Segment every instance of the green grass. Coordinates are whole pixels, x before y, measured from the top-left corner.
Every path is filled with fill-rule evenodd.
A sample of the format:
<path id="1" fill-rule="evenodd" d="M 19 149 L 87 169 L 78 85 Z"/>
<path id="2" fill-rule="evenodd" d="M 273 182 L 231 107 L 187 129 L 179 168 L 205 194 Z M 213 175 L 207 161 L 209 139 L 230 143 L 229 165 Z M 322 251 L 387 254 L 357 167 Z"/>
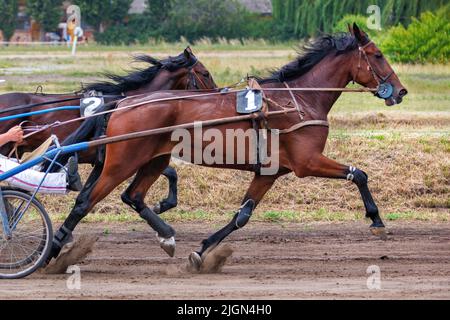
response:
<path id="1" fill-rule="evenodd" d="M 194 47 L 198 51 L 243 51 L 266 50 L 290 50 L 299 44 L 295 42 L 273 43 L 262 40 L 246 40 L 240 41 L 236 40 L 217 42 L 212 43 L 206 39 L 190 43 L 187 41 L 181 41 L 177 43 L 157 42 L 150 42 L 144 45 L 134 45 L 130 46 L 126 45 L 107 46 L 95 44 L 83 44 L 78 46 L 77 52 L 81 53 L 114 52 L 127 52 L 131 49 L 144 52 L 163 52 L 182 51 L 188 46 Z M 67 53 L 71 51 L 65 46 L 40 45 L 28 46 L 16 46 L 0 46 L 0 54 L 15 53 L 30 53 L 34 51 L 43 51 L 53 53 Z"/>
<path id="2" fill-rule="evenodd" d="M 263 211 L 257 210 L 250 220 L 254 222 L 275 223 L 298 223 L 331 222 L 362 221 L 365 219 L 363 213 L 353 212 L 337 212 L 322 208 L 322 209 L 305 212 L 289 211 Z M 169 223 L 194 222 L 214 222 L 216 227 L 220 227 L 232 220 L 234 213 L 224 214 L 219 215 L 214 213 L 203 211 L 192 212 L 180 211 L 175 211 L 163 215 L 162 218 Z M 408 211 L 404 212 L 391 212 L 381 216 L 387 221 L 435 221 L 446 222 L 450 221 L 450 217 L 447 212 L 419 211 Z M 138 214 L 132 213 L 130 214 L 126 213 L 118 215 L 104 214 L 95 213 L 87 216 L 82 222 L 85 223 L 111 223 L 138 222 L 145 223 Z M 64 221 L 65 216 L 52 215 L 53 222 L 60 223 Z M 105 229 L 105 236 L 109 233 L 108 229 Z M 304 227 L 310 231 L 310 227 Z"/>

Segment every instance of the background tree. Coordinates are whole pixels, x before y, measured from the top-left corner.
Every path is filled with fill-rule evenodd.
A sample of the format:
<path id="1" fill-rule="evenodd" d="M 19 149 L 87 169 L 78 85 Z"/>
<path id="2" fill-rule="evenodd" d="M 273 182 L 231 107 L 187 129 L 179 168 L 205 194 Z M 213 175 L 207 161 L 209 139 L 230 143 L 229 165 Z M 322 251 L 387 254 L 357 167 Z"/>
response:
<path id="1" fill-rule="evenodd" d="M 450 21 L 448 17 L 450 16 L 450 5 L 442 8 L 435 13 L 430 12 L 426 12 L 421 15 L 420 19 L 413 19 L 413 22 L 406 28 L 401 25 L 391 28 L 382 43 L 382 48 L 385 54 L 389 56 L 392 61 L 404 63 L 448 63 L 450 56 Z"/>
<path id="2" fill-rule="evenodd" d="M 319 30 L 325 32 L 331 32 L 338 22 L 345 16 L 350 14 L 367 16 L 367 9 L 369 5 L 379 5 L 382 10 L 383 29 L 400 23 L 407 26 L 411 21 L 411 17 L 419 17 L 422 12 L 427 11 L 434 11 L 447 3 L 447 0 L 360 0 L 356 1 L 352 0 L 342 0 L 338 1 L 332 0 L 272 0 L 274 17 L 277 24 L 285 26 L 286 32 L 291 32 L 290 36 L 304 37 L 316 34 Z"/>
<path id="3" fill-rule="evenodd" d="M 95 28 L 97 32 L 102 32 L 111 26 L 115 25 L 122 24 L 127 16 L 132 2 L 134 0 L 115 0 L 103 1 L 81 0 L 77 0 L 76 3 L 80 8 L 82 21 L 86 21 L 91 26 Z"/>
<path id="4" fill-rule="evenodd" d="M 171 11 L 173 7 L 174 1 L 172 0 L 147 0 L 147 6 L 144 15 L 149 22 L 155 27 L 157 27 L 165 23 L 169 17 Z"/>
<path id="5" fill-rule="evenodd" d="M 63 0 L 27 0 L 27 12 L 35 21 L 39 23 L 42 32 L 48 31 L 52 31 L 56 30 L 61 18 L 63 14 L 62 5 Z"/>
<path id="6" fill-rule="evenodd" d="M 5 41 L 8 41 L 13 35 L 16 28 L 18 9 L 18 0 L 0 0 L 0 13 L 1 11 L 0 20 L 0 30 L 2 30 Z"/>
<path id="7" fill-rule="evenodd" d="M 197 39 L 204 36 L 212 38 L 226 37 L 227 38 L 237 38 L 241 37 L 248 15 L 249 15 L 245 8 L 236 0 L 230 0 L 226 1 L 220 0 L 173 0 L 167 21 L 164 27 L 164 35 L 171 40 L 179 40 L 179 36 L 183 36 L 190 40 Z"/>
<path id="8" fill-rule="evenodd" d="M 169 19 L 170 13 L 173 7 L 173 0 L 147 0 L 146 3 L 147 4 L 146 9 L 143 14 L 139 15 L 134 15 L 130 18 L 129 29 L 141 30 L 140 35 L 137 41 L 144 42 L 150 38 L 160 39 L 163 38 L 164 32 Z"/>

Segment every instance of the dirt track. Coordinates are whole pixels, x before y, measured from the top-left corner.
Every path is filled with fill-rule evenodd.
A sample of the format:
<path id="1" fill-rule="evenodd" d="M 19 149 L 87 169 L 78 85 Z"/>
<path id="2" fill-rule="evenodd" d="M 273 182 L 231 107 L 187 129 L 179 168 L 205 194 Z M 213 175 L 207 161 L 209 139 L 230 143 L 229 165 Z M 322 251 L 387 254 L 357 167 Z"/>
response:
<path id="1" fill-rule="evenodd" d="M 100 234 L 100 238 L 93 252 L 81 266 L 82 287 L 80 291 L 69 291 L 66 286 L 67 275 L 48 275 L 36 274 L 22 281 L 0 281 L 0 299 L 71 298 L 158 299 L 324 299 L 371 298 L 387 299 L 424 298 L 450 298 L 450 223 L 418 223 L 398 222 L 389 224 L 390 238 L 387 242 L 380 241 L 369 234 L 366 222 L 362 223 L 278 224 L 253 224 L 233 235 L 228 242 L 234 250 L 233 256 L 225 266 L 221 274 L 207 275 L 191 274 L 183 269 L 188 255 L 208 233 L 219 226 L 204 224 L 200 226 L 189 224 L 174 225 L 178 231 L 178 246 L 175 260 L 168 258 L 161 250 L 145 224 L 127 224 L 103 225 L 83 224 L 79 232 Z M 366 268 L 374 264 L 381 268 L 381 290 L 368 290 Z"/>

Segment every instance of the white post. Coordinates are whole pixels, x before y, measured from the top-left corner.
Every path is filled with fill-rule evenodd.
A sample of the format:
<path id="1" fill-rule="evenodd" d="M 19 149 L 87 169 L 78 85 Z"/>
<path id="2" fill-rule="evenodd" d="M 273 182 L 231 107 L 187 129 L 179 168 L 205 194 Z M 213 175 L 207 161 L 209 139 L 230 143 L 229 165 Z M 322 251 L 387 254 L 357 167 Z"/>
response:
<path id="1" fill-rule="evenodd" d="M 76 37 L 75 35 L 74 40 L 72 46 L 72 56 L 75 56 L 76 54 L 76 50 L 78 39 L 77 35 Z"/>
<path id="2" fill-rule="evenodd" d="M 84 33 L 81 27 L 76 27 L 74 31 L 74 39 L 72 49 L 72 56 L 74 56 L 76 55 L 76 51 L 77 47 L 78 38 L 83 36 Z"/>

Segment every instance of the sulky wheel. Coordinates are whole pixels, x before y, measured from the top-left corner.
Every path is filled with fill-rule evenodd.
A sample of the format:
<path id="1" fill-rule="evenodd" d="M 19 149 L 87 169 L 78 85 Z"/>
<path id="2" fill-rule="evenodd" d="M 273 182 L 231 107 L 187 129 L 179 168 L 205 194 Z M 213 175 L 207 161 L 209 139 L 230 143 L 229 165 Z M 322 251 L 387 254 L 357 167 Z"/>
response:
<path id="1" fill-rule="evenodd" d="M 31 195 L 22 191 L 12 190 L 2 190 L 3 203 L 0 207 L 1 212 L 0 217 L 0 279 L 16 279 L 23 278 L 31 274 L 43 265 L 50 250 L 53 236 L 52 226 L 51 221 L 46 211 L 41 203 L 36 198 L 31 201 Z M 7 222 L 9 226 L 9 233 L 5 227 Z"/>

